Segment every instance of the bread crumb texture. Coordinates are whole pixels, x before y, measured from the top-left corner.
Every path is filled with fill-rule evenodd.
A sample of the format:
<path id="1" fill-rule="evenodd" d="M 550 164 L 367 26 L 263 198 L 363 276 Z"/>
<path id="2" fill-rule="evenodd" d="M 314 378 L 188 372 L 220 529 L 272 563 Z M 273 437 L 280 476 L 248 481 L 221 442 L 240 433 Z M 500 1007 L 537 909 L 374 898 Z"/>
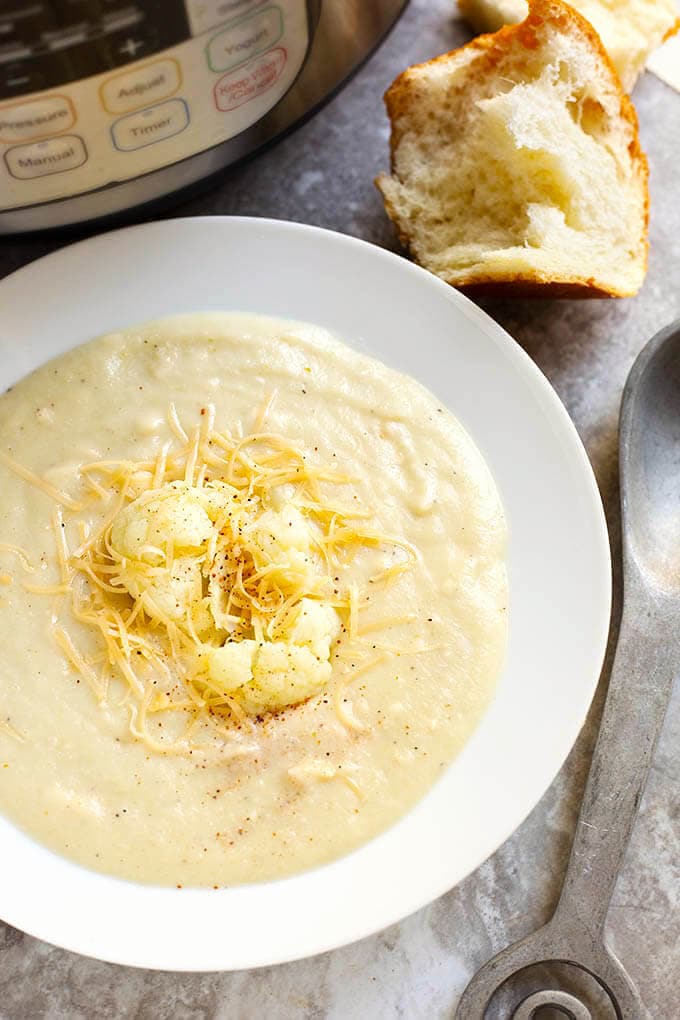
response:
<path id="1" fill-rule="evenodd" d="M 650 55 L 669 37 L 680 29 L 676 0 L 571 0 L 571 6 L 586 18 L 596 30 L 616 69 L 627 92 L 631 92 Z M 477 32 L 494 32 L 507 24 L 515 24 L 525 19 L 528 11 L 527 0 L 459 0 L 458 6 L 462 14 Z"/>
<path id="2" fill-rule="evenodd" d="M 391 124 L 391 175 L 382 174 L 376 182 L 401 239 L 416 261 L 452 285 L 474 291 L 585 296 L 627 296 L 637 293 L 646 273 L 648 208 L 647 161 L 640 148 L 636 114 L 593 27 L 562 0 L 530 0 L 528 16 L 523 22 L 477 38 L 464 47 L 407 70 L 397 78 L 384 96 Z"/>

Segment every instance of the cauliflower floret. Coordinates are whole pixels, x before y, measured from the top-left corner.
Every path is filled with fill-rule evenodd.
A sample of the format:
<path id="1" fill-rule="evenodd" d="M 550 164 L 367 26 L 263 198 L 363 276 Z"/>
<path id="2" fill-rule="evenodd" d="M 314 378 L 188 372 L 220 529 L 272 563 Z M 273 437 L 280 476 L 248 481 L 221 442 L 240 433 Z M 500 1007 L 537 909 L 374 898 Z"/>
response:
<path id="1" fill-rule="evenodd" d="M 330 662 L 321 662 L 307 647 L 280 642 L 264 642 L 254 660 L 252 680 L 239 688 L 236 695 L 239 702 L 249 714 L 259 714 L 269 711 L 275 711 L 306 700 L 320 691 L 329 681 L 331 674 Z"/>
<path id="2" fill-rule="evenodd" d="M 312 535 L 309 525 L 303 515 L 294 507 L 288 504 L 279 512 L 271 510 L 264 511 L 248 531 L 246 537 L 258 566 L 268 565 L 277 568 L 270 573 L 281 586 L 289 586 L 293 578 L 298 583 L 309 585 L 315 577 L 315 566 L 310 547 Z"/>
<path id="3" fill-rule="evenodd" d="M 208 603 L 210 608 L 210 612 L 216 627 L 230 633 L 235 629 L 236 620 L 232 612 L 228 612 L 229 596 L 228 592 L 223 589 L 219 577 L 210 577 L 209 584 L 209 592 Z"/>
<path id="4" fill-rule="evenodd" d="M 190 552 L 200 553 L 210 538 L 212 523 L 201 503 L 200 491 L 181 482 L 174 482 L 164 488 L 134 500 L 117 515 L 111 530 L 111 544 L 114 551 L 124 558 L 119 577 L 134 599 L 147 594 L 146 610 L 152 618 L 180 621 L 202 604 L 203 592 L 201 565 L 197 555 L 186 555 Z M 174 548 L 171 569 L 150 574 L 146 566 L 163 567 L 170 545 Z M 204 620 L 201 629 L 206 630 Z"/>
<path id="5" fill-rule="evenodd" d="M 211 601 L 209 597 L 203 597 L 191 607 L 191 619 L 195 633 L 205 641 L 209 639 L 213 641 L 226 638 L 226 633 L 223 629 L 219 627 L 211 610 Z"/>
<path id="6" fill-rule="evenodd" d="M 290 483 L 285 483 L 271 488 L 269 494 L 270 503 L 275 511 L 279 511 L 283 509 L 286 504 L 290 503 L 295 493 L 295 487 Z"/>
<path id="7" fill-rule="evenodd" d="M 306 700 L 324 687 L 330 678 L 331 667 L 329 662 L 318 659 L 309 648 L 280 641 L 261 643 L 250 639 L 241 641 L 230 642 L 221 647 L 205 647 L 200 654 L 207 668 L 209 679 L 223 691 L 232 695 L 249 714 L 255 715 L 278 710 Z"/>
<path id="8" fill-rule="evenodd" d="M 212 522 L 203 507 L 197 490 L 181 482 L 173 482 L 155 495 L 151 493 L 136 499 L 121 511 L 114 520 L 111 533 L 111 543 L 114 550 L 121 556 L 157 565 L 165 558 L 152 550 L 160 550 L 165 553 L 170 539 L 176 550 L 200 550 L 211 536 Z"/>
<path id="9" fill-rule="evenodd" d="M 202 597 L 202 575 L 199 561 L 192 557 L 179 557 L 174 560 L 171 570 L 156 574 L 148 574 L 133 561 L 127 563 L 120 573 L 120 577 L 128 591 L 134 598 L 138 598 L 144 594 L 148 596 L 145 606 L 147 613 L 150 617 L 162 620 L 164 616 L 174 621 L 182 621 Z"/>
<path id="10" fill-rule="evenodd" d="M 330 645 L 340 629 L 340 619 L 334 608 L 324 603 L 304 597 L 286 619 L 283 625 L 286 630 L 285 638 L 294 644 L 308 646 L 316 657 L 320 659 L 329 659 Z"/>
<path id="11" fill-rule="evenodd" d="M 232 509 L 236 512 L 241 509 L 239 505 L 239 493 L 236 488 L 218 480 L 211 480 L 203 489 L 194 489 L 196 496 L 213 523 L 226 510 Z"/>
<path id="12" fill-rule="evenodd" d="M 244 640 L 225 644 L 221 647 L 206 648 L 202 654 L 206 657 L 209 677 L 227 693 L 231 693 L 251 681 L 253 676 L 253 660 L 259 648 L 258 642 L 251 640 Z"/>

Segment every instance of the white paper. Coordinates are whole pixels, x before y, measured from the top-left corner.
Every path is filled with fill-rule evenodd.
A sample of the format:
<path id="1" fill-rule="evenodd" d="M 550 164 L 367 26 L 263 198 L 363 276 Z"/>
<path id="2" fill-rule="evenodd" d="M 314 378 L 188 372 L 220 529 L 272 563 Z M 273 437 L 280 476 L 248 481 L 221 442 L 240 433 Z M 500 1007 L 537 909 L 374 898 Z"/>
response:
<path id="1" fill-rule="evenodd" d="M 647 63 L 647 68 L 668 85 L 680 93 L 680 33 L 669 39 L 666 43 L 651 55 Z"/>

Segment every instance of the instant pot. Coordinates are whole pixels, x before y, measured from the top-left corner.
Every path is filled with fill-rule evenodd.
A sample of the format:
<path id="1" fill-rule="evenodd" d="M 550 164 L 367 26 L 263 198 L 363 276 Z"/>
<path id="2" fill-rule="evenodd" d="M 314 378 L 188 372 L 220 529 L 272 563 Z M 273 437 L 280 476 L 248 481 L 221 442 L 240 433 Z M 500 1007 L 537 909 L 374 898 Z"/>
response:
<path id="1" fill-rule="evenodd" d="M 375 46 L 405 7 L 404 0 L 139 0 L 0 0 L 0 234 L 58 227 L 109 216 L 164 197 L 195 184 L 257 148 L 305 116 L 329 96 Z"/>

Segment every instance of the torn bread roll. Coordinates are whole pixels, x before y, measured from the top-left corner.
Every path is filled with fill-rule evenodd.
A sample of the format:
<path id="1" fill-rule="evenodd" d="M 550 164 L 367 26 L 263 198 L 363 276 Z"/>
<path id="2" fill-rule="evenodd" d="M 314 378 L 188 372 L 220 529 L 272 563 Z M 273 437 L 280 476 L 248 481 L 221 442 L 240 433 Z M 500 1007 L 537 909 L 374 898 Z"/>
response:
<path id="1" fill-rule="evenodd" d="M 648 205 L 648 163 L 640 148 L 636 114 L 598 37 L 589 22 L 560 0 L 531 0 L 526 21 L 478 38 L 460 49 L 404 71 L 384 96 L 391 124 L 391 172 L 376 181 L 401 240 L 417 262 L 452 285 L 474 291 L 569 296 L 627 296 L 637 293 L 646 273 Z"/>
<path id="2" fill-rule="evenodd" d="M 677 32 L 680 27 L 679 12 L 675 0 L 571 0 L 571 6 L 585 17 L 593 25 L 618 72 L 625 90 L 630 93 L 652 53 L 668 38 Z M 459 11 L 477 32 L 495 32 L 504 25 L 518 23 L 526 17 L 528 10 L 527 0 L 458 0 Z"/>

